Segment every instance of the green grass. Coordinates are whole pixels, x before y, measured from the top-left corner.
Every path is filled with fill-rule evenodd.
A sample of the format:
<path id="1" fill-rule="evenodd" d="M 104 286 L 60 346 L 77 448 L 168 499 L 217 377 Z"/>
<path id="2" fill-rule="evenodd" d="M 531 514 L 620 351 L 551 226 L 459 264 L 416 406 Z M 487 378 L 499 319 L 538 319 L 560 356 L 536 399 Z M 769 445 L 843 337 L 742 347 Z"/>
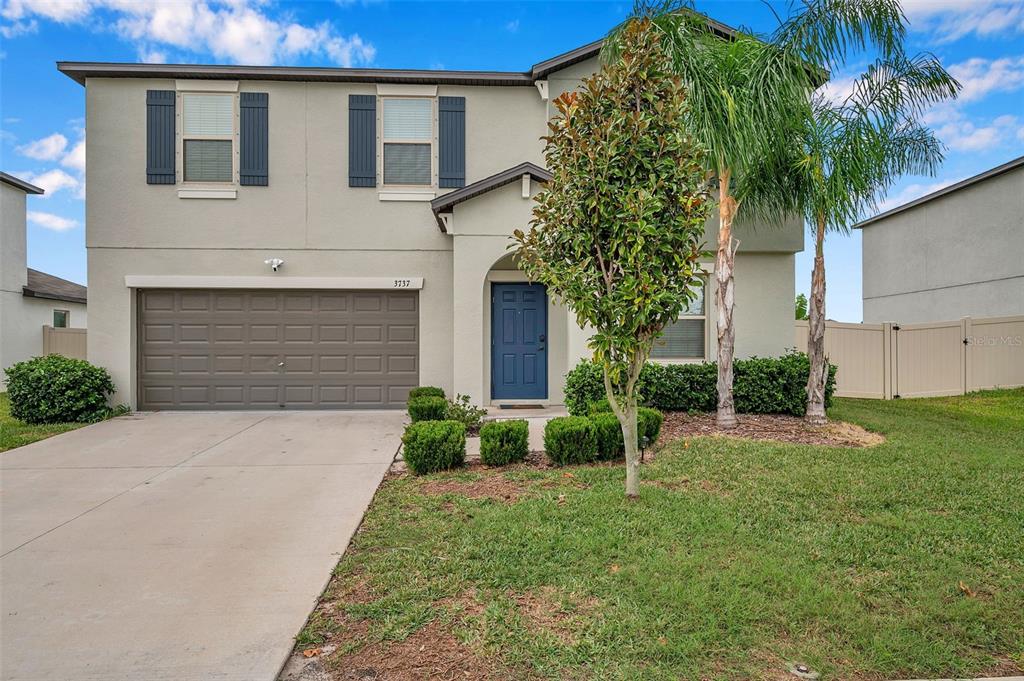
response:
<path id="1" fill-rule="evenodd" d="M 378 493 L 353 546 L 340 563 L 327 598 L 338 598 L 348 616 L 368 622 L 368 640 L 402 640 L 433 619 L 450 623 L 459 639 L 521 678 L 664 679 L 776 678 L 788 660 L 804 661 L 828 680 L 971 676 L 1024 663 L 1024 389 L 951 398 L 895 401 L 839 400 L 829 415 L 886 435 L 886 443 L 869 449 L 841 449 L 700 437 L 671 445 L 642 471 L 647 482 L 639 502 L 623 499 L 623 467 L 575 467 L 571 479 L 559 471 L 513 471 L 498 473 L 519 481 L 526 491 L 515 503 L 423 493 L 422 485 L 440 480 L 474 480 L 479 474 L 464 472 L 390 481 Z M 564 617 L 563 631 L 540 628 L 520 605 L 525 594 L 541 598 Z M 312 645 L 339 627 L 316 614 L 299 640 Z M 479 607 L 461 618 L 446 603 L 469 594 Z M 341 595 L 357 582 L 372 596 L 347 603 Z"/>
<path id="2" fill-rule="evenodd" d="M 35 442 L 86 425 L 79 423 L 52 424 L 42 425 L 30 425 L 11 417 L 9 400 L 6 393 L 0 393 L 0 452 L 2 452 Z"/>

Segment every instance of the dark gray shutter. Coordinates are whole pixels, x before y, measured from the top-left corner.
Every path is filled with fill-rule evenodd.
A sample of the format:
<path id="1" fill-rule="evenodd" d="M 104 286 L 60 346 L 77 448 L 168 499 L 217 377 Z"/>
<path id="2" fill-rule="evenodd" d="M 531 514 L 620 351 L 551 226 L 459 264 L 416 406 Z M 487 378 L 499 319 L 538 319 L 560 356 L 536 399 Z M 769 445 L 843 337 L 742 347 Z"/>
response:
<path id="1" fill-rule="evenodd" d="M 376 95 L 349 95 L 349 187 L 376 187 Z"/>
<path id="2" fill-rule="evenodd" d="M 146 171 L 148 184 L 175 184 L 175 111 L 176 91 L 148 90 L 146 102 L 146 127 L 147 137 L 146 142 L 147 164 Z"/>
<path id="3" fill-rule="evenodd" d="M 239 180 L 241 185 L 258 186 L 267 186 L 269 171 L 269 138 L 268 93 L 242 92 L 239 99 L 240 127 L 240 135 Z"/>
<path id="4" fill-rule="evenodd" d="M 456 188 L 465 186 L 465 97 L 439 97 L 439 188 Z"/>

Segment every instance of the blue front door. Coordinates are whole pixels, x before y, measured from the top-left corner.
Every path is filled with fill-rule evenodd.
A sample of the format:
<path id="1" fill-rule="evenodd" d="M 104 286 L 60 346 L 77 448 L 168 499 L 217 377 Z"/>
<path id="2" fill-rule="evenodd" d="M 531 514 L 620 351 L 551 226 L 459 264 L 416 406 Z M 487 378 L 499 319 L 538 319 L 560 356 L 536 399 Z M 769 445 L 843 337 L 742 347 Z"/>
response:
<path id="1" fill-rule="evenodd" d="M 547 300 L 545 286 L 538 284 L 495 284 L 492 288 L 492 399 L 547 399 Z"/>

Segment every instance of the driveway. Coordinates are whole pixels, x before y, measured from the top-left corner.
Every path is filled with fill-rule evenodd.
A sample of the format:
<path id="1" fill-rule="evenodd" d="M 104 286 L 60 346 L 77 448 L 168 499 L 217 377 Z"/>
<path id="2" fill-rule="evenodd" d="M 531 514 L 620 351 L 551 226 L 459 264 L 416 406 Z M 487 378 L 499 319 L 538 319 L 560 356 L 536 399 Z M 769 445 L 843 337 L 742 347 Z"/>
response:
<path id="1" fill-rule="evenodd" d="M 0 609 L 0 679 L 11 680 L 273 680 L 398 449 L 404 413 L 374 412 L 151 413 L 118 418 L 0 454 Z"/>

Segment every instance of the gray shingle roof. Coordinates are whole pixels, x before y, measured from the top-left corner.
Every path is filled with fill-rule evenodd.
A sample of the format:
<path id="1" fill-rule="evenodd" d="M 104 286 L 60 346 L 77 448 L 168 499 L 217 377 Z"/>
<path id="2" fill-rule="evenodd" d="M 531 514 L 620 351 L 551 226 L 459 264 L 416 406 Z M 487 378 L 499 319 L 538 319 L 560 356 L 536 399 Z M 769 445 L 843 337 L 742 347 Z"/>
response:
<path id="1" fill-rule="evenodd" d="M 528 175 L 535 181 L 544 183 L 551 179 L 551 174 L 546 170 L 530 162 L 524 162 L 515 166 L 436 198 L 431 201 L 431 207 L 440 228 L 443 232 L 447 230 L 439 214 L 449 212 L 457 204 L 469 200 L 489 191 L 520 180 L 523 175 Z"/>
<path id="2" fill-rule="evenodd" d="M 23 296 L 87 304 L 87 287 L 31 268 L 27 268 L 27 284 L 23 289 Z"/>

